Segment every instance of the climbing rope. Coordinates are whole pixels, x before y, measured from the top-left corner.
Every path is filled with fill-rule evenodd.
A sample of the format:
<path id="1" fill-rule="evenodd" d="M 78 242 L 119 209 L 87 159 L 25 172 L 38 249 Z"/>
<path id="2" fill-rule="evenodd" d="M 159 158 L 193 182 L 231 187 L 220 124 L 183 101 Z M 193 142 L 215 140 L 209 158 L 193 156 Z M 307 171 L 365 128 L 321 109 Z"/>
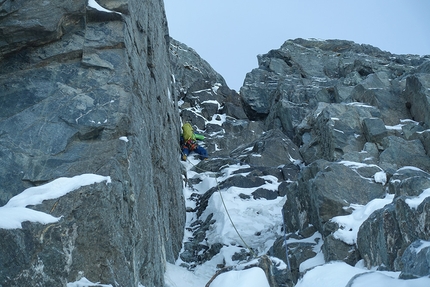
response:
<path id="1" fill-rule="evenodd" d="M 216 175 L 214 176 L 218 192 L 220 195 L 222 203 L 230 222 L 232 225 L 235 231 L 243 243 L 244 245 L 249 251 L 252 257 L 253 258 L 257 257 L 252 249 L 246 242 L 238 230 L 229 212 L 224 200 L 218 180 Z M 187 162 L 188 162 L 194 167 L 204 172 L 208 172 L 210 173 L 213 171 L 206 170 L 192 163 L 187 156 Z"/>
<path id="2" fill-rule="evenodd" d="M 250 258 L 257 258 L 256 254 L 254 252 L 251 248 L 246 242 L 236 227 L 236 226 L 231 217 L 227 207 L 224 200 L 218 180 L 218 178 L 216 175 L 214 176 L 218 192 L 220 195 L 222 202 L 223 206 L 231 224 L 244 245 L 249 251 L 252 257 Z M 283 225 L 284 233 L 283 238 L 284 242 L 286 259 L 287 268 L 291 273 L 291 266 L 289 258 L 289 252 L 287 236 L 286 229 L 286 225 L 283 216 Z M 189 162 L 192 166 L 201 171 L 204 172 L 212 173 L 212 171 L 206 170 L 192 163 L 187 156 L 187 162 Z M 242 164 L 242 162 L 238 160 L 236 161 L 240 164 Z M 185 155 L 182 153 L 181 151 L 182 155 Z"/>
<path id="3" fill-rule="evenodd" d="M 287 237 L 286 232 L 286 226 L 284 218 L 284 216 L 282 216 L 283 220 L 283 222 L 284 236 L 283 236 L 285 248 L 286 258 L 287 268 L 291 273 L 291 267 L 289 257 L 288 251 L 289 253 Z"/>
<path id="4" fill-rule="evenodd" d="M 215 177 L 215 180 L 217 185 L 218 193 L 219 193 L 224 207 L 227 215 L 234 229 L 243 243 L 246 248 L 250 251 L 252 258 L 255 258 L 256 256 L 252 249 L 250 247 L 243 238 L 240 233 L 237 229 L 230 215 L 226 205 L 221 191 L 218 182 L 217 177 Z"/>

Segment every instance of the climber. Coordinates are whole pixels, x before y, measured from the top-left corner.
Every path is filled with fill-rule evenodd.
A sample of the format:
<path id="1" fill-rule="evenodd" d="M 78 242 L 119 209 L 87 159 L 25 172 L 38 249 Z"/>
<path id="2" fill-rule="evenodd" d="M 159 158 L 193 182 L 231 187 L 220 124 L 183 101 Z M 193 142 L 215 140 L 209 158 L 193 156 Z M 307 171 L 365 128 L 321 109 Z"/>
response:
<path id="1" fill-rule="evenodd" d="M 186 122 L 182 127 L 183 132 L 181 136 L 181 143 L 182 155 L 181 160 L 185 161 L 190 152 L 194 151 L 200 155 L 200 159 L 204 160 L 208 158 L 207 152 L 206 149 L 197 144 L 196 140 L 204 140 L 204 136 L 203 135 L 195 134 L 192 127 L 190 123 Z"/>

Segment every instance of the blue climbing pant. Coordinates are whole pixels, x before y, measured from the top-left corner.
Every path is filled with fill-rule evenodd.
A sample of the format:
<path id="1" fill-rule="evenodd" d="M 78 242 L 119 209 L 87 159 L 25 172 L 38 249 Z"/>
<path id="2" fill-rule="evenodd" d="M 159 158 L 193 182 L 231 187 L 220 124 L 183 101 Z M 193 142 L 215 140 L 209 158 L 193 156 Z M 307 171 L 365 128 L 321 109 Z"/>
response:
<path id="1" fill-rule="evenodd" d="M 206 159 L 208 156 L 206 149 L 198 145 L 197 146 L 193 151 L 200 155 L 200 159 Z M 182 149 L 182 153 L 187 156 L 189 155 L 190 151 L 188 148 L 184 147 Z"/>

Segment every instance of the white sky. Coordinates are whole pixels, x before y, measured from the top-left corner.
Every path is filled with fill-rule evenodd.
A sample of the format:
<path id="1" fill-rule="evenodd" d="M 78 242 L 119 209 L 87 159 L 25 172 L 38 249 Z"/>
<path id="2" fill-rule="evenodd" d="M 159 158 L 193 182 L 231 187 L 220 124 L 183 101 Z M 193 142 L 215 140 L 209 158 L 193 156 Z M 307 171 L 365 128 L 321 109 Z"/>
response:
<path id="1" fill-rule="evenodd" d="M 288 39 L 302 38 L 335 39 L 349 40 L 362 44 L 368 44 L 395 54 L 407 54 L 430 55 L 430 0 L 362 0 L 358 1 L 344 0 L 272 0 L 268 1 L 256 0 L 182 0 L 164 0 L 171 37 L 191 47 L 219 73 L 223 76 L 231 88 L 239 90 L 247 73 L 257 66 L 256 56 L 278 48 Z"/>

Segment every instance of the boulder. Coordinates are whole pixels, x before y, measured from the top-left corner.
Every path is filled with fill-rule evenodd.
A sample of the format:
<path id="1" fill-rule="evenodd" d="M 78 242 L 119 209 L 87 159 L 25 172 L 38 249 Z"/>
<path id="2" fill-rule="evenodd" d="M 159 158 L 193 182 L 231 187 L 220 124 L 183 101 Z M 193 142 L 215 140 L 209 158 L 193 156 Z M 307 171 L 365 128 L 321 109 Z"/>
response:
<path id="1" fill-rule="evenodd" d="M 382 185 L 375 182 L 370 178 L 365 178 L 360 172 L 355 164 L 347 162 L 333 163 L 322 160 L 318 160 L 304 169 L 309 169 L 309 172 L 303 171 L 303 177 L 298 180 L 299 189 L 307 193 L 307 196 L 301 196 L 297 198 L 290 197 L 286 204 L 291 209 L 296 211 L 298 217 L 302 217 L 307 214 L 309 222 L 316 227 L 324 236 L 326 232 L 324 226 L 332 217 L 349 214 L 348 210 L 349 204 L 365 204 L 373 199 L 383 197 L 385 193 Z M 299 200 L 306 200 L 307 197 L 310 203 L 301 203 L 299 206 L 307 207 L 306 213 L 292 206 Z M 374 173 L 380 169 L 374 169 Z M 362 167 L 359 163 L 357 167 Z"/>
<path id="2" fill-rule="evenodd" d="M 354 266 L 361 258 L 359 253 L 355 245 L 350 245 L 334 237 L 332 233 L 324 238 L 324 243 L 322 247 L 322 251 L 324 255 L 325 262 L 336 261 L 342 261 L 352 266 Z"/>
<path id="3" fill-rule="evenodd" d="M 367 118 L 378 117 L 381 113 L 373 107 L 361 105 L 330 104 L 332 105 L 321 105 L 318 109 L 319 113 L 313 113 L 314 117 L 307 118 L 308 124 L 302 123 L 303 129 L 298 133 L 309 136 L 300 149 L 305 161 L 309 163 L 318 158 L 322 158 L 333 161 L 348 157 L 351 154 L 361 152 L 366 142 L 365 132 L 362 126 L 363 120 Z M 311 132 L 306 132 L 309 128 Z"/>
<path id="4" fill-rule="evenodd" d="M 271 106 L 275 96 L 276 86 L 276 79 L 274 80 L 270 78 L 270 73 L 267 71 L 258 69 L 253 71 L 253 73 L 248 73 L 245 78 L 244 82 L 244 86 L 240 89 L 240 93 L 244 102 L 245 113 L 246 113 L 248 118 L 252 120 L 260 120 L 265 118 L 269 114 Z M 253 83 L 261 83 L 261 82 L 265 83 L 263 87 L 254 86 Z"/>
<path id="5" fill-rule="evenodd" d="M 420 204 L 416 206 L 411 203 L 411 197 L 401 196 L 395 200 L 395 205 L 396 217 L 398 221 L 398 225 L 403 239 L 402 246 L 403 250 L 414 241 L 419 239 L 423 240 L 428 241 L 430 240 L 430 235 L 428 231 L 428 227 L 430 223 L 430 198 L 428 197 L 423 200 Z"/>
<path id="6" fill-rule="evenodd" d="M 374 266 L 381 266 L 390 270 L 395 270 L 395 261 L 402 248 L 402 235 L 396 217 L 396 211 L 394 205 L 391 204 L 372 213 L 364 223 L 360 226 L 357 237 L 357 247 L 361 256 L 364 260 L 365 266 L 369 269 Z"/>
<path id="7" fill-rule="evenodd" d="M 390 193 L 395 195 L 396 198 L 402 196 L 419 196 L 424 189 L 430 188 L 430 174 L 419 169 L 414 167 L 403 167 L 395 172 L 392 176 L 389 182 L 388 187 Z"/>
<path id="8" fill-rule="evenodd" d="M 304 232 L 297 235 L 295 234 L 284 237 L 277 238 L 272 247 L 268 250 L 268 255 L 274 257 L 281 259 L 285 264 L 289 265 L 289 269 L 291 273 L 292 279 L 296 284 L 301 275 L 305 270 L 301 270 L 300 265 L 307 260 L 313 258 L 316 254 L 317 245 L 321 239 L 315 232 L 315 228 L 310 227 Z M 307 230 L 310 234 L 305 234 Z M 315 240 L 312 240 L 312 236 L 314 236 Z"/>
<path id="9" fill-rule="evenodd" d="M 380 154 L 379 159 L 379 164 L 383 169 L 392 173 L 396 170 L 402 167 L 407 166 L 413 166 L 421 169 L 425 171 L 430 171 L 430 158 L 426 154 L 425 150 L 420 140 L 410 140 L 408 141 L 396 136 L 388 136 L 383 139 L 381 145 L 383 150 Z"/>
<path id="10" fill-rule="evenodd" d="M 230 117 L 226 117 L 226 120 L 221 125 L 213 125 L 217 128 L 213 132 L 207 127 L 206 131 L 210 135 L 210 139 L 212 144 L 207 146 L 208 148 L 208 152 L 215 157 L 218 156 L 228 156 L 232 151 L 236 149 L 240 146 L 249 144 L 249 143 L 254 141 L 258 138 L 260 138 L 263 133 L 263 125 L 259 122 L 254 122 L 244 119 L 235 119 Z"/>
<path id="11" fill-rule="evenodd" d="M 283 220 L 285 226 L 286 232 L 294 232 L 302 230 L 306 228 L 311 224 L 310 221 L 311 207 L 307 183 L 306 185 L 306 180 L 308 177 L 304 176 L 303 179 L 299 178 L 300 184 L 298 182 L 294 182 L 286 186 L 285 190 L 286 196 L 288 199 L 284 205 L 282 210 Z M 305 169 L 304 174 L 306 174 L 309 172 Z"/>
<path id="12" fill-rule="evenodd" d="M 294 279 L 290 270 L 282 269 L 284 268 L 279 268 L 279 263 L 275 260 L 264 254 L 258 261 L 258 266 L 265 272 L 266 276 L 268 282 L 270 287 L 294 287 L 295 283 Z"/>
<path id="13" fill-rule="evenodd" d="M 428 129 L 430 126 L 430 116 L 428 112 L 430 109 L 430 94 L 429 90 L 430 84 L 430 74 L 421 74 L 408 77 L 406 81 L 406 85 L 405 94 L 410 107 L 410 111 L 413 120 L 424 123 Z"/>
<path id="14" fill-rule="evenodd" d="M 387 131 L 384 123 L 381 119 L 377 118 L 367 118 L 363 120 L 363 129 L 365 137 L 368 142 L 379 143 L 380 143 L 383 138 L 387 135 Z"/>
<path id="15" fill-rule="evenodd" d="M 396 187 L 396 195 L 392 204 L 387 205 L 382 209 L 375 211 L 361 226 L 358 233 L 357 242 L 358 249 L 367 266 L 379 266 L 398 271 L 403 270 L 403 263 L 402 255 L 411 243 L 419 239 L 428 241 L 430 239 L 427 227 L 430 223 L 429 209 L 430 199 L 426 198 L 416 204 L 411 200 L 421 194 L 423 190 L 417 193 L 416 188 L 426 186 L 426 191 L 430 186 L 427 178 L 419 177 L 415 176 L 425 172 L 414 169 L 407 169 L 403 168 L 390 179 L 390 185 Z"/>
<path id="16" fill-rule="evenodd" d="M 430 248 L 426 242 L 421 240 L 417 240 L 412 242 L 402 255 L 401 260 L 403 266 L 402 271 L 399 278 L 406 279 L 410 279 L 428 276 L 430 275 Z"/>
<path id="17" fill-rule="evenodd" d="M 279 130 L 270 130 L 258 139 L 251 143 L 240 146 L 230 153 L 232 157 L 251 165 L 260 166 L 269 166 L 274 167 L 290 163 L 301 162 L 302 160 L 298 147 L 287 137 Z"/>

